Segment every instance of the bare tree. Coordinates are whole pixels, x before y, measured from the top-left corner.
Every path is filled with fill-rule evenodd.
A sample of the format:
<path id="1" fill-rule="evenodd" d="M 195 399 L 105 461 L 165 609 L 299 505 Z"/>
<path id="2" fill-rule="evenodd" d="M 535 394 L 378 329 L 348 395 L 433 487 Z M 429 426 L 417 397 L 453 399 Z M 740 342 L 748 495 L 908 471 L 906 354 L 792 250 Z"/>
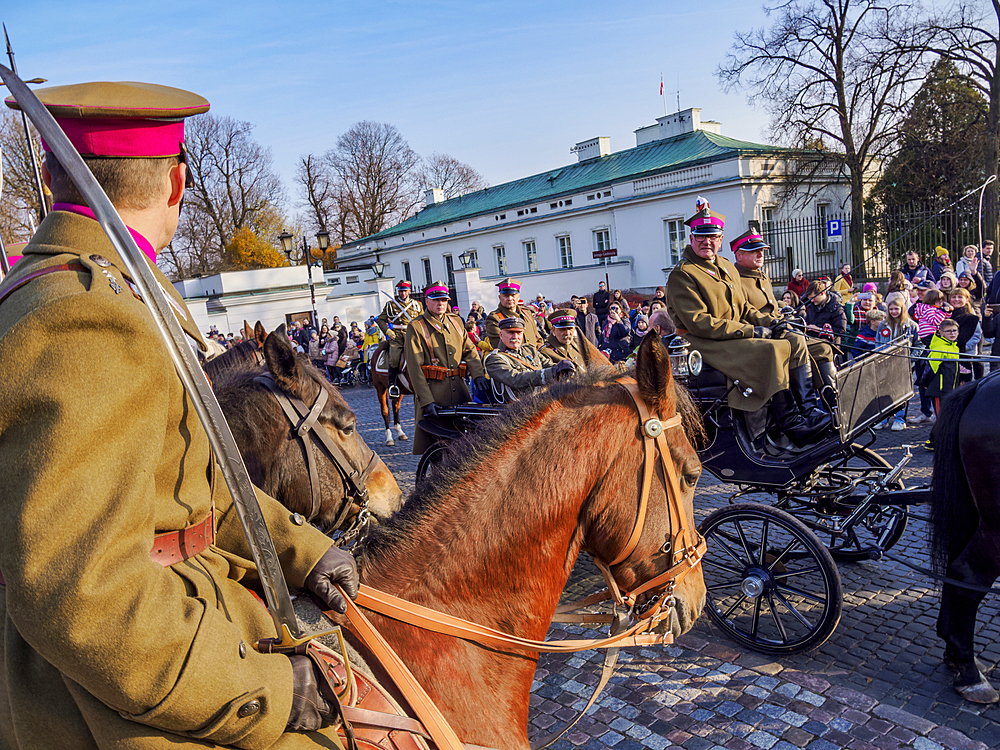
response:
<path id="1" fill-rule="evenodd" d="M 337 202 L 339 187 L 327 161 L 312 154 L 309 154 L 300 158 L 294 178 L 302 197 L 300 205 L 306 209 L 309 223 L 317 230 L 327 230 L 336 225 L 339 206 Z"/>
<path id="2" fill-rule="evenodd" d="M 726 63 L 717 70 L 717 76 L 730 90 L 745 86 L 751 103 L 760 103 L 771 115 L 770 133 L 777 142 L 791 146 L 821 142 L 823 149 L 796 155 L 797 167 L 809 169 L 810 152 L 816 161 L 836 161 L 851 186 L 851 235 L 855 264 L 863 260 L 862 235 L 863 205 L 866 181 L 890 151 L 908 98 L 922 80 L 928 67 L 929 28 L 920 22 L 920 7 L 907 0 L 791 0 L 764 10 L 774 21 L 771 27 L 737 34 Z"/>
<path id="3" fill-rule="evenodd" d="M 192 171 L 194 186 L 186 192 L 184 208 L 178 232 L 165 259 L 168 270 L 179 277 L 196 273 L 210 273 L 226 269 L 226 248 L 239 228 L 247 227 L 267 241 L 273 240 L 274 216 L 284 204 L 285 196 L 281 180 L 273 169 L 270 151 L 252 139 L 252 124 L 231 118 L 204 115 L 191 119 L 185 128 L 189 167 Z"/>
<path id="4" fill-rule="evenodd" d="M 354 125 L 338 138 L 336 147 L 324 156 L 336 177 L 341 191 L 339 197 L 343 237 L 349 241 L 374 234 L 407 218 L 416 207 L 419 197 L 415 172 L 419 158 L 393 124 L 362 121 Z"/>
<path id="5" fill-rule="evenodd" d="M 433 188 L 442 188 L 445 198 L 449 199 L 460 195 L 477 191 L 488 187 L 488 182 L 472 167 L 446 154 L 433 153 L 425 159 L 417 174 L 418 185 L 421 191 Z"/>
<path id="6" fill-rule="evenodd" d="M 36 183 L 29 156 L 28 147 L 20 115 L 6 108 L 0 114 L 0 168 L 2 172 L 2 191 L 0 195 L 0 237 L 7 243 L 27 241 L 40 222 L 39 197 Z M 30 132 L 35 151 L 36 160 L 41 153 L 40 142 L 36 132 L 31 127 Z M 47 205 L 51 208 L 51 195 L 46 195 Z"/>

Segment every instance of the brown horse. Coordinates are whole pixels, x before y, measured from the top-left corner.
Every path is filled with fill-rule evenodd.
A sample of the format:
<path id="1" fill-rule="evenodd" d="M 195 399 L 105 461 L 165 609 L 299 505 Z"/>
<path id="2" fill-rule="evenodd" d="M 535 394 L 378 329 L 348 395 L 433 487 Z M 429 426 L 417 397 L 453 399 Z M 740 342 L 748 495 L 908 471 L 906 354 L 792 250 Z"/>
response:
<path id="1" fill-rule="evenodd" d="M 405 369 L 405 358 L 400 362 L 402 370 L 397 378 L 397 382 L 401 395 L 395 398 L 388 396 L 388 342 L 383 341 L 370 358 L 370 370 L 372 383 L 375 388 L 385 426 L 386 435 L 385 446 L 395 446 L 393 434 L 394 429 L 397 438 L 401 440 L 409 439 L 400 425 L 399 409 L 402 395 L 413 395 Z M 392 419 L 392 428 L 390 428 L 390 415 Z"/>
<path id="2" fill-rule="evenodd" d="M 362 582 L 411 602 L 526 638 L 543 639 L 579 551 L 587 551 L 596 558 L 613 564 L 636 528 L 644 462 L 644 429 L 628 391 L 615 383 L 622 376 L 590 374 L 514 404 L 456 444 L 436 474 L 419 484 L 399 514 L 375 530 L 360 547 Z M 489 647 L 433 633 L 372 613 L 372 622 L 400 655 L 464 742 L 499 748 L 527 748 L 529 694 L 538 653 Z M 701 466 L 691 441 L 702 431 L 699 417 L 687 394 L 672 380 L 667 352 L 657 337 L 649 336 L 640 347 L 634 375 L 643 402 L 663 422 L 680 413 L 684 428 L 663 431 L 680 486 L 676 495 L 685 528 L 694 530 L 692 499 Z M 636 547 L 624 560 L 609 567 L 621 588 L 631 591 L 673 565 L 680 529 L 670 523 L 664 474 L 653 467 L 647 514 Z M 676 635 L 690 628 L 702 610 L 706 592 L 699 565 L 677 583 L 671 629 Z"/>
<path id="3" fill-rule="evenodd" d="M 250 353 L 257 343 L 247 341 L 206 364 L 205 368 L 244 460 L 253 483 L 294 512 L 299 513 L 326 532 L 350 522 L 362 511 L 360 500 L 352 494 L 349 482 L 328 456 L 316 462 L 320 503 L 315 513 L 306 444 L 298 438 L 284 411 L 269 386 L 259 378 L 266 371 L 270 373 L 277 388 L 289 397 L 311 406 L 323 390 L 327 398 L 317 424 L 346 458 L 349 470 L 362 471 L 374 456 L 373 469 L 365 481 L 369 493 L 367 509 L 382 521 L 398 511 L 404 498 L 392 474 L 380 459 L 372 453 L 355 428 L 355 415 L 337 391 L 306 358 L 295 353 L 282 326 L 264 339 L 262 365 Z M 311 450 L 323 456 L 318 441 Z"/>

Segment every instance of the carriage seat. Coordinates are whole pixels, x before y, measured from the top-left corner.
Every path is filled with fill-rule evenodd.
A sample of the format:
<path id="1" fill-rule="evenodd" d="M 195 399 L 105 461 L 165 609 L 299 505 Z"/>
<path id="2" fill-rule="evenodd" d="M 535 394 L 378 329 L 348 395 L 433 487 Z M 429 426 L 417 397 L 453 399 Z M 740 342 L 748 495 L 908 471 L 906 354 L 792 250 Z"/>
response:
<path id="1" fill-rule="evenodd" d="M 703 362 L 701 372 L 696 376 L 688 377 L 686 386 L 696 400 L 703 401 L 714 401 L 721 398 L 725 398 L 730 386 L 727 376 L 720 371 Z"/>

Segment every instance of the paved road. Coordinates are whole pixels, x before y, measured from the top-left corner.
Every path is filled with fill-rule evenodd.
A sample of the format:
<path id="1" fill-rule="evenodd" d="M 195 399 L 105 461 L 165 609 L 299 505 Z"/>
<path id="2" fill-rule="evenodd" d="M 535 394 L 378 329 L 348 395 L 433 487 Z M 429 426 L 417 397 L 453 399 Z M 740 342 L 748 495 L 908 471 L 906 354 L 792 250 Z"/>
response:
<path id="1" fill-rule="evenodd" d="M 839 564 L 845 604 L 840 624 L 829 641 L 809 653 L 777 658 L 740 650 L 706 616 L 674 645 L 623 653 L 618 672 L 595 706 L 555 748 L 683 749 L 692 750 L 772 750 L 849 748 L 853 750 L 910 748 L 926 750 L 1000 747 L 1000 707 L 983 708 L 964 703 L 951 688 L 951 674 L 941 665 L 942 649 L 934 631 L 938 593 L 930 581 L 896 561 Z M 533 688 L 530 734 L 536 738 L 571 718 L 585 703 L 599 675 L 599 655 L 542 656 Z M 412 490 L 416 463 L 407 441 L 383 447 L 384 432 L 372 388 L 345 389 L 344 395 L 356 412 L 363 437 L 379 452 L 405 491 Z M 978 632 L 979 657 L 990 667 L 994 684 L 1000 683 L 1000 602 L 994 596 L 980 610 Z M 874 448 L 892 464 L 899 460 L 907 443 L 922 445 L 930 430 L 926 427 L 912 427 L 900 432 L 880 431 Z M 925 523 L 914 519 L 892 552 L 918 565 L 927 565 Z M 707 477 L 701 483 L 694 503 L 699 520 L 727 502 L 732 489 Z M 581 560 L 571 576 L 568 595 L 604 587 L 599 575 L 589 563 Z M 918 446 L 904 476 L 906 483 L 919 484 L 929 480 L 932 455 Z M 552 628 L 550 639 L 594 634 L 575 628 Z M 403 425 L 409 435 L 413 430 L 412 398 L 403 402 Z"/>

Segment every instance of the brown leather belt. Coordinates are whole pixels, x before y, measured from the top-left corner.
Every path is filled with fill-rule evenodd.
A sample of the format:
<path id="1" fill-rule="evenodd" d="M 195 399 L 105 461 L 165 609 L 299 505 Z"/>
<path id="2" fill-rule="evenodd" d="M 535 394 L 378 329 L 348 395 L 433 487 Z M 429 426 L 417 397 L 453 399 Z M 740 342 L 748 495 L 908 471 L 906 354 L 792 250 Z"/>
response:
<path id="1" fill-rule="evenodd" d="M 440 366 L 428 365 L 420 366 L 427 380 L 443 380 L 448 377 L 453 377 L 458 376 L 464 378 L 467 374 L 467 364 L 463 361 L 458 368 L 450 369 Z"/>
<path id="2" fill-rule="evenodd" d="M 167 567 L 201 553 L 214 543 L 214 529 L 213 516 L 211 512 L 206 518 L 197 523 L 180 530 L 158 534 L 154 538 L 154 544 L 150 552 L 150 558 L 162 566 Z M 5 581 L 0 571 L 0 585 L 5 585 Z"/>

